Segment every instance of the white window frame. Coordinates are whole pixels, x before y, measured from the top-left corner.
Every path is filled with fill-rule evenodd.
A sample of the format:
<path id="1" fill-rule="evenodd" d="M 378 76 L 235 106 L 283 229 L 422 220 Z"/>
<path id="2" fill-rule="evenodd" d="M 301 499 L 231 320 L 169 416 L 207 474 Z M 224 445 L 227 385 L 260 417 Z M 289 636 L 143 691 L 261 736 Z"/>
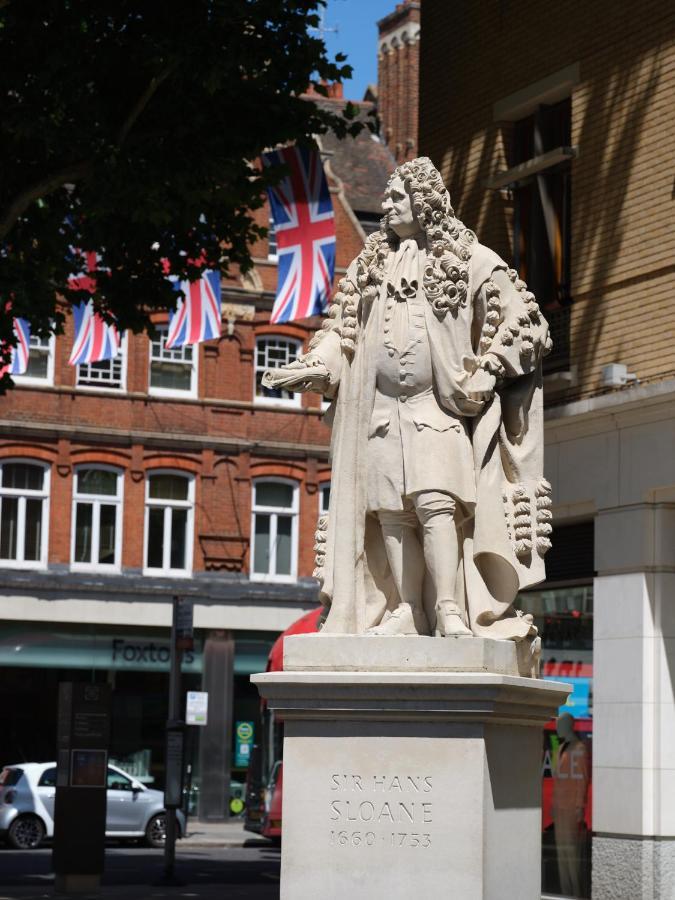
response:
<path id="1" fill-rule="evenodd" d="M 330 492 L 331 481 L 324 481 L 319 484 L 319 516 L 328 515 L 329 510 L 329 506 L 324 506 L 324 491 L 327 487 Z"/>
<path id="2" fill-rule="evenodd" d="M 292 479 L 282 477 L 268 476 L 254 479 L 252 485 L 252 506 L 250 536 L 250 553 L 249 574 L 251 581 L 282 582 L 288 583 L 297 581 L 299 516 L 299 483 Z M 255 520 L 257 514 L 270 515 L 270 548 L 276 547 L 277 525 L 277 519 L 278 515 L 291 516 L 291 573 L 287 575 L 273 572 L 255 573 Z M 266 506 L 256 504 L 256 486 L 263 483 L 279 483 L 291 486 L 293 490 L 292 507 Z M 269 566 L 275 565 L 276 553 L 270 552 L 269 557 Z"/>
<path id="3" fill-rule="evenodd" d="M 119 468 L 103 464 L 92 463 L 78 465 L 74 471 L 72 498 L 71 531 L 71 570 L 76 571 L 92 571 L 121 572 L 122 532 L 124 484 L 124 472 Z M 76 511 L 78 502 L 87 503 L 93 505 L 92 518 L 92 536 L 91 541 L 92 555 L 92 563 L 75 562 L 76 533 Z M 98 557 L 100 533 L 100 505 L 116 505 L 115 533 L 116 537 L 115 550 L 115 560 L 112 564 L 93 562 Z M 81 470 L 96 469 L 114 473 L 117 477 L 117 495 L 110 495 L 79 493 L 77 489 L 77 475 Z"/>
<path id="4" fill-rule="evenodd" d="M 0 559 L 0 568 L 37 569 L 45 569 L 47 565 L 47 558 L 49 537 L 51 468 L 49 464 L 30 458 L 8 458 L 0 460 L 0 512 L 3 497 L 19 497 L 17 513 L 17 559 Z M 27 498 L 43 499 L 42 516 L 40 560 L 26 560 L 22 558 L 25 552 L 25 501 Z M 42 491 L 35 491 L 26 489 L 2 488 L 2 467 L 6 464 L 17 464 L 32 465 L 42 469 L 44 476 Z"/>
<path id="5" fill-rule="evenodd" d="M 95 392 L 102 391 L 113 394 L 122 394 L 127 392 L 127 371 L 128 349 L 128 333 L 124 332 L 120 344 L 118 354 L 121 364 L 121 373 L 119 387 L 108 386 L 104 380 L 99 384 L 79 384 L 81 365 L 76 366 L 76 387 L 78 391 Z M 110 360 L 111 366 L 115 360 Z"/>
<path id="6" fill-rule="evenodd" d="M 278 262 L 278 248 L 276 230 L 273 217 L 270 212 L 268 223 L 268 250 L 267 259 L 271 262 Z M 271 235 L 274 235 L 274 240 L 270 241 Z M 272 252 L 272 245 L 274 249 Z"/>
<path id="7" fill-rule="evenodd" d="M 146 473 L 144 523 L 143 562 L 143 575 L 155 576 L 191 577 L 193 568 L 194 534 L 195 480 L 195 476 L 191 473 L 181 470 L 160 468 L 151 470 Z M 171 541 L 171 509 L 182 508 L 187 509 L 185 569 L 175 569 L 170 567 Z M 147 566 L 149 531 L 149 512 L 152 507 L 161 507 L 165 508 L 164 517 L 164 536 L 163 563 L 162 567 L 151 567 Z M 150 484 L 151 478 L 156 475 L 170 475 L 186 479 L 188 483 L 188 499 L 184 501 L 150 498 Z"/>
<path id="8" fill-rule="evenodd" d="M 148 384 L 148 393 L 152 396 L 179 398 L 196 398 L 198 394 L 198 378 L 199 344 L 193 344 L 187 345 L 192 351 L 192 362 L 184 361 L 184 366 L 191 364 L 190 390 L 181 390 L 152 386 L 151 381 L 152 361 L 172 361 L 169 355 L 165 359 L 153 357 L 153 341 L 151 337 L 149 341 Z M 157 334 L 163 336 L 161 351 L 168 354 L 179 353 L 185 349 L 186 345 L 172 350 L 166 350 L 164 346 L 168 332 L 168 324 L 154 326 Z"/>
<path id="9" fill-rule="evenodd" d="M 258 355 L 259 345 L 265 341 L 274 340 L 283 341 L 295 346 L 296 350 L 296 359 L 302 352 L 302 341 L 298 339 L 281 334 L 270 333 L 270 334 L 257 335 L 255 343 L 253 391 L 253 400 L 255 405 L 289 408 L 300 408 L 302 404 L 302 399 L 301 392 L 290 392 L 294 395 L 289 398 L 278 398 L 262 396 L 257 393 L 257 376 L 259 371 L 264 371 L 267 366 L 261 367 L 258 366 Z"/>
<path id="10" fill-rule="evenodd" d="M 28 374 L 12 376 L 17 385 L 46 386 L 52 386 L 54 382 L 55 354 L 55 334 L 51 333 L 48 339 L 47 349 L 48 353 L 47 376 L 43 378 L 27 375 Z M 29 348 L 29 357 L 31 349 L 36 349 L 35 343 L 40 340 L 44 340 L 35 335 L 31 334 Z"/>

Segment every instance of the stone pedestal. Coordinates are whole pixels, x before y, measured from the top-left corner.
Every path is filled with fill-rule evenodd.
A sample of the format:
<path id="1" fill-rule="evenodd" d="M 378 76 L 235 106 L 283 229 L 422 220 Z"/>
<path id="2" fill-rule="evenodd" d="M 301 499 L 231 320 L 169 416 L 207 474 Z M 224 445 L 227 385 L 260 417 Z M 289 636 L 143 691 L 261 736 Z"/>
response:
<path id="1" fill-rule="evenodd" d="M 284 672 L 252 676 L 262 696 L 285 723 L 281 900 L 410 900 L 410 896 L 456 898 L 460 900 L 540 900 L 542 726 L 566 700 L 570 686 L 522 676 L 523 660 L 513 642 L 466 639 L 302 635 L 285 639 Z"/>

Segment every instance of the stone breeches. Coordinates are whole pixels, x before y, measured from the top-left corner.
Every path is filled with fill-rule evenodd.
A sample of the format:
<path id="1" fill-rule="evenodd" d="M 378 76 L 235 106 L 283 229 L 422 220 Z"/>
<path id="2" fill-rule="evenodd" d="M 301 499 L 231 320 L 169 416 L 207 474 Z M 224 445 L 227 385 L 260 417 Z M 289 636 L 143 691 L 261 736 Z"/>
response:
<path id="1" fill-rule="evenodd" d="M 438 422 L 438 410 L 435 417 L 425 415 L 416 408 L 414 402 L 403 403 L 392 397 L 391 401 L 389 422 L 376 430 L 368 439 L 367 452 L 367 470 L 368 510 L 372 512 L 383 510 L 402 510 L 409 507 L 408 498 L 421 491 L 440 491 L 451 495 L 465 504 L 475 503 L 474 465 L 471 443 L 463 420 L 449 418 L 449 424 Z M 425 419 L 434 422 L 435 426 L 424 424 Z"/>

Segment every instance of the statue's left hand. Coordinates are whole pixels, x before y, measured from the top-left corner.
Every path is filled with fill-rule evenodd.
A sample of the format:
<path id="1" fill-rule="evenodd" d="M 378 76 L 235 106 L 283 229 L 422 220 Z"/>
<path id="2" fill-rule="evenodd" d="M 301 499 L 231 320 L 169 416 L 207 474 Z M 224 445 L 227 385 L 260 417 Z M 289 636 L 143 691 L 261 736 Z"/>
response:
<path id="1" fill-rule="evenodd" d="M 482 368 L 479 368 L 471 375 L 465 385 L 465 389 L 470 399 L 478 401 L 489 401 L 493 395 L 496 383 L 496 379 L 494 375 Z"/>

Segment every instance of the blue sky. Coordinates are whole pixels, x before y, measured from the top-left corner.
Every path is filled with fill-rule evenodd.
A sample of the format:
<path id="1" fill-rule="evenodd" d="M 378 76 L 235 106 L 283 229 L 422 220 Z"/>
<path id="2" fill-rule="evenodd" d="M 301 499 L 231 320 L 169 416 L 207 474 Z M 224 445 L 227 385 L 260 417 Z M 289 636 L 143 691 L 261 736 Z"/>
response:
<path id="1" fill-rule="evenodd" d="M 346 99 L 361 100 L 368 84 L 377 82 L 377 21 L 395 10 L 397 0 L 328 0 L 323 17 L 324 38 L 329 56 L 334 57 L 337 52 L 345 52 L 348 57 L 347 61 L 354 69 L 353 78 L 344 84 L 344 94 Z"/>

